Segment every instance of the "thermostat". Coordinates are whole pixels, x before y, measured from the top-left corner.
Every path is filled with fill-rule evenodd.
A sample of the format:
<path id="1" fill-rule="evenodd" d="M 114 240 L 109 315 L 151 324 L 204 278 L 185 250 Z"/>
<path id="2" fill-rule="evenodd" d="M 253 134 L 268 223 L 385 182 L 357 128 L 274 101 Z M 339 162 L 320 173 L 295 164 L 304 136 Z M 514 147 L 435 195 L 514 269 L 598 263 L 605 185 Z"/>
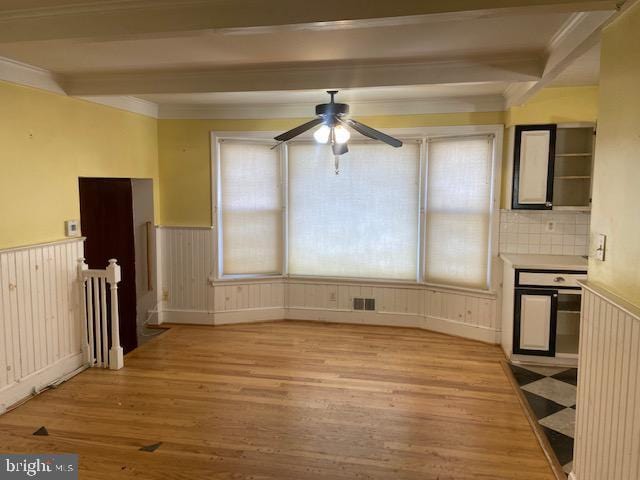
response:
<path id="1" fill-rule="evenodd" d="M 75 237 L 80 235 L 79 221 L 77 220 L 68 220 L 66 221 L 65 222 L 65 228 L 66 236 L 69 237 Z"/>

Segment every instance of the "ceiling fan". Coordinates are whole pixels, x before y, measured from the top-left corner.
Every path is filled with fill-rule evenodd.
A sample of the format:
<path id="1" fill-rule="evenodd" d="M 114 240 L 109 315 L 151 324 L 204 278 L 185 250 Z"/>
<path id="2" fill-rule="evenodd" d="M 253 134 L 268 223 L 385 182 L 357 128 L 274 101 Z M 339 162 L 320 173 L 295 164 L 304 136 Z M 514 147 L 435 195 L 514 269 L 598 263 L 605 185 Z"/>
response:
<path id="1" fill-rule="evenodd" d="M 369 138 L 381 141 L 395 147 L 402 147 L 401 141 L 350 118 L 346 118 L 349 112 L 349 104 L 335 103 L 334 98 L 338 91 L 333 89 L 326 92 L 330 95 L 330 103 L 316 105 L 316 118 L 273 138 L 280 142 L 286 142 L 319 125 L 321 126 L 314 133 L 315 140 L 319 143 L 325 144 L 330 143 L 333 153 L 336 157 L 348 152 L 348 147 L 347 143 L 350 138 L 350 128 Z"/>

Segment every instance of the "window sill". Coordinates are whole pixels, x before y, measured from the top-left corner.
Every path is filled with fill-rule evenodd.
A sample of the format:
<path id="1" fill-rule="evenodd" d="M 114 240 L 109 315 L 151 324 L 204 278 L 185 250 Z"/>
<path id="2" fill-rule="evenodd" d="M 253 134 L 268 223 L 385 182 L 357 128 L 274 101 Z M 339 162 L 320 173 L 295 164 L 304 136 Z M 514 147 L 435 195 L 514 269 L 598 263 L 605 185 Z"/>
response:
<path id="1" fill-rule="evenodd" d="M 285 282 L 308 284 L 331 284 L 391 288 L 414 289 L 426 289 L 438 292 L 465 294 L 487 298 L 495 299 L 497 295 L 496 291 L 429 283 L 403 280 L 390 280 L 363 278 L 331 277 L 309 276 L 266 275 L 262 276 L 231 276 L 220 279 L 209 278 L 209 282 L 211 286 L 218 286 L 263 283 L 276 282 L 280 283 Z"/>

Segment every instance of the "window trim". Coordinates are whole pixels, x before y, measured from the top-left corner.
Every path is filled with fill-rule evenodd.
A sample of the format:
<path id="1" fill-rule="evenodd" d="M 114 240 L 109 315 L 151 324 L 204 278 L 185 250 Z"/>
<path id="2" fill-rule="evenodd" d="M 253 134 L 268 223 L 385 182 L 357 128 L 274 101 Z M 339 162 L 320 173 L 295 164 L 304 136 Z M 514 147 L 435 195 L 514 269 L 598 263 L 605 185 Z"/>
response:
<path id="1" fill-rule="evenodd" d="M 246 136 L 242 135 L 224 136 L 214 136 L 212 131 L 212 162 L 211 166 L 212 224 L 214 231 L 214 263 L 213 267 L 214 275 L 214 281 L 229 281 L 262 278 L 284 278 L 286 274 L 286 237 L 287 207 L 287 199 L 284 192 L 286 183 L 283 176 L 286 166 L 285 155 L 286 149 L 281 149 L 279 155 L 279 174 L 281 186 L 282 206 L 281 211 L 283 227 L 281 233 L 282 258 L 281 271 L 268 274 L 223 274 L 224 267 L 222 253 L 223 249 L 222 214 L 221 201 L 222 195 L 220 169 L 221 163 L 220 145 L 225 141 L 249 142 L 261 145 L 272 145 L 274 141 L 267 138 Z"/>
<path id="2" fill-rule="evenodd" d="M 214 276 L 212 284 L 273 279 L 303 279 L 307 281 L 325 281 L 330 280 L 335 283 L 373 283 L 379 285 L 390 285 L 405 284 L 437 289 L 492 295 L 498 290 L 498 276 L 493 273 L 499 268 L 498 245 L 499 219 L 502 173 L 504 124 L 489 124 L 488 125 L 434 126 L 384 129 L 387 134 L 409 140 L 422 139 L 419 166 L 419 183 L 418 233 L 419 237 L 417 273 L 415 282 L 375 278 L 336 278 L 317 276 L 288 276 L 288 168 L 287 149 L 283 147 L 281 157 L 281 175 L 283 202 L 282 212 L 283 216 L 282 246 L 283 258 L 282 272 L 273 274 L 221 275 L 221 221 L 219 176 L 220 141 L 229 140 L 267 142 L 275 146 L 274 137 L 281 131 L 250 131 L 210 132 L 211 160 L 211 224 L 214 231 L 214 255 L 212 255 L 212 269 Z M 426 176 L 428 157 L 427 140 L 442 137 L 494 135 L 492 154 L 492 174 L 488 250 L 487 289 L 472 289 L 461 286 L 432 284 L 425 281 L 426 246 L 424 240 L 426 221 Z M 301 140 L 313 139 L 309 132 L 298 137 Z"/>

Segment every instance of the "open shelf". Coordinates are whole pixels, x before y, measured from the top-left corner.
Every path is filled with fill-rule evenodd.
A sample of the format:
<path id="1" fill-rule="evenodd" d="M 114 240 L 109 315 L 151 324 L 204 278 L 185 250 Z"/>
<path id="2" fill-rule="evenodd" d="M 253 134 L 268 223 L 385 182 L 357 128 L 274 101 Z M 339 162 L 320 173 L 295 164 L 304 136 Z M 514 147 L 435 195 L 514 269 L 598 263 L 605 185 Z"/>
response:
<path id="1" fill-rule="evenodd" d="M 578 354 L 579 339 L 577 335 L 556 335 L 556 352 L 564 354 Z"/>
<path id="2" fill-rule="evenodd" d="M 588 210 L 591 204 L 591 184 L 593 152 L 593 127 L 564 128 L 559 126 L 557 130 L 557 135 L 554 168 L 554 186 L 553 203 L 554 209 L 560 208 Z"/>

